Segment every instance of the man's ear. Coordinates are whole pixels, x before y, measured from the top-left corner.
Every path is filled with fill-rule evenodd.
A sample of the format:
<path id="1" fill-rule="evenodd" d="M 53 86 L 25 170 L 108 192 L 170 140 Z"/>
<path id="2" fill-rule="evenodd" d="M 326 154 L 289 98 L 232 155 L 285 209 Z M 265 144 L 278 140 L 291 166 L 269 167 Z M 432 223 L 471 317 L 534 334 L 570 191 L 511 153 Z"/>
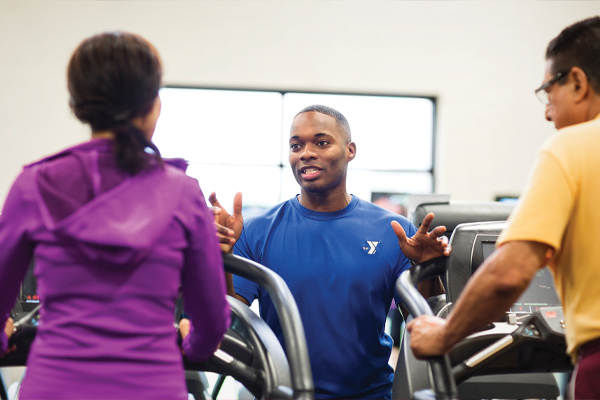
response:
<path id="1" fill-rule="evenodd" d="M 583 101 L 588 98 L 589 94 L 590 86 L 587 76 L 581 68 L 577 67 L 573 67 L 569 73 L 571 77 L 572 81 L 573 89 L 573 99 L 575 103 L 579 103 Z"/>
<path id="2" fill-rule="evenodd" d="M 353 160 L 355 158 L 356 154 L 356 144 L 353 142 L 349 142 L 347 145 L 348 154 L 347 157 L 348 162 Z"/>

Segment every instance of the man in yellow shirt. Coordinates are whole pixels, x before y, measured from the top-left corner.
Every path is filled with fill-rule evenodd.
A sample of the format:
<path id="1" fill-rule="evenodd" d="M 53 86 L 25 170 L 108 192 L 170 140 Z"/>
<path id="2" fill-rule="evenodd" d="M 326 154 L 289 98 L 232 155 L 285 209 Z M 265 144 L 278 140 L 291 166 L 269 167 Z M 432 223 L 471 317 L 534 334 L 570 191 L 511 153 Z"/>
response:
<path id="1" fill-rule="evenodd" d="M 535 92 L 546 105 L 545 118 L 553 122 L 559 131 L 543 145 L 527 187 L 506 228 L 499 240 L 497 249 L 476 272 L 447 320 L 431 317 L 419 317 L 406 326 L 411 334 L 411 345 L 416 356 L 420 358 L 447 353 L 455 343 L 494 320 L 498 320 L 526 288 L 538 269 L 548 265 L 553 272 L 557 290 L 563 306 L 567 329 L 568 352 L 576 363 L 576 372 L 572 380 L 575 398 L 600 399 L 600 292 L 600 247 L 594 229 L 600 226 L 600 17 L 594 17 L 574 24 L 566 28 L 549 43 L 546 53 L 547 60 L 544 84 Z"/>

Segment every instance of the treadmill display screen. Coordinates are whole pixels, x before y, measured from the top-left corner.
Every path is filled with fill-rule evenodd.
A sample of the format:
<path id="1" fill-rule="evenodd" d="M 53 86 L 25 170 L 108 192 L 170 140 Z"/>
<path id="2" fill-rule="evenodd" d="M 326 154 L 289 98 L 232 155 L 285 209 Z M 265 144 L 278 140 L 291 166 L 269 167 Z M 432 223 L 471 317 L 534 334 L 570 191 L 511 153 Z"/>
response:
<path id="1" fill-rule="evenodd" d="M 527 289 L 513 305 L 510 310 L 512 313 L 532 313 L 542 307 L 562 306 L 556 293 L 553 278 L 548 268 L 538 270 L 534 278 Z"/>
<path id="2" fill-rule="evenodd" d="M 562 306 L 556 292 L 552 275 L 547 267 L 537 271 L 535 276 L 527 289 L 511 307 L 509 312 L 521 314 L 528 314 L 536 311 L 542 307 Z M 484 260 L 491 255 L 495 249 L 495 240 L 490 240 L 490 237 L 480 241 L 480 253 Z"/>
<path id="3" fill-rule="evenodd" d="M 40 301 L 37 292 L 37 286 L 35 277 L 33 275 L 34 262 L 32 262 L 22 283 L 20 295 L 18 299 L 22 306 L 24 311 L 29 311 L 39 304 Z"/>
<path id="4" fill-rule="evenodd" d="M 493 252 L 495 249 L 495 242 L 482 242 L 482 250 L 484 259 L 488 258 Z"/>

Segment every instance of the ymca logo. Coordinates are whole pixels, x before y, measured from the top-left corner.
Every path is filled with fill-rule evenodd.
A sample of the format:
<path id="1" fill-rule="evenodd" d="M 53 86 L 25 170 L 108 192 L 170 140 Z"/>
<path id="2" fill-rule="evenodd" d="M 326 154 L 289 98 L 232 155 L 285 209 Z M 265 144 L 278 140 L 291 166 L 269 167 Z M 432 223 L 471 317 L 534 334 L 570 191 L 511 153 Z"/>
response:
<path id="1" fill-rule="evenodd" d="M 377 245 L 381 242 L 377 241 L 367 241 L 369 247 L 363 247 L 363 250 L 368 250 L 368 254 L 375 254 Z"/>

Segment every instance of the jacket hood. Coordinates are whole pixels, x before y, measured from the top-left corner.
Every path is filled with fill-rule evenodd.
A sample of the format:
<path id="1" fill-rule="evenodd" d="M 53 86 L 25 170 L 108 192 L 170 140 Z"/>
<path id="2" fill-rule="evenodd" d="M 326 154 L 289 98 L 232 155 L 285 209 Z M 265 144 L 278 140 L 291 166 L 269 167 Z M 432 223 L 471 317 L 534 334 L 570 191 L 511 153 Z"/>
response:
<path id="1" fill-rule="evenodd" d="M 70 149 L 30 166 L 35 169 L 39 193 L 38 202 L 44 225 L 62 244 L 75 246 L 88 260 L 116 265 L 137 264 L 143 261 L 171 223 L 178 207 L 186 178 L 185 171 L 187 164 L 184 160 L 168 160 L 164 168 L 157 167 L 150 171 L 127 177 L 122 172 L 109 169 L 101 171 L 99 160 L 106 151 L 106 143 L 87 143 Z M 109 190 L 99 193 L 101 179 L 121 179 L 119 183 Z"/>

